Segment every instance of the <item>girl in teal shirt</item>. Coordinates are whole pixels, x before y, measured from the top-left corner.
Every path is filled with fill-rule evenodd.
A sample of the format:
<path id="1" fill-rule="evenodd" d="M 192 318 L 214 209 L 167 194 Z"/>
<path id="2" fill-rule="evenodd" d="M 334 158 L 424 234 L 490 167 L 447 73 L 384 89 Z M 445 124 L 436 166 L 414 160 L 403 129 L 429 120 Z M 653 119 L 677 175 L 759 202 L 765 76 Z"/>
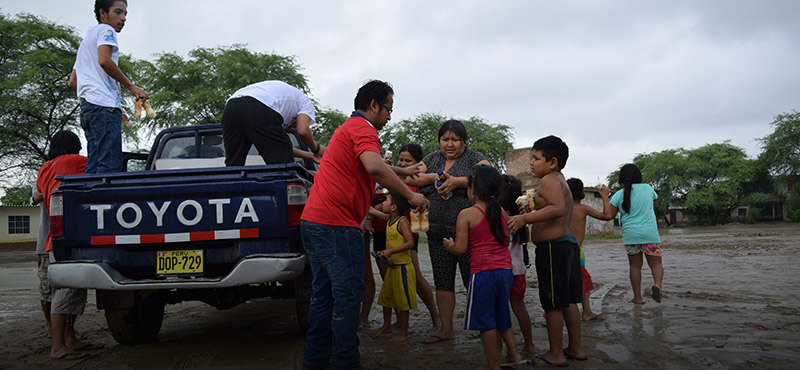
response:
<path id="1" fill-rule="evenodd" d="M 618 182 L 625 188 L 615 193 L 610 202 L 611 206 L 612 218 L 620 211 L 623 233 L 623 243 L 626 248 L 630 267 L 629 274 L 634 296 L 632 302 L 638 304 L 644 304 L 641 291 L 641 270 L 643 263 L 642 255 L 644 254 L 653 276 L 654 284 L 651 289 L 653 300 L 660 303 L 663 274 L 663 270 L 660 245 L 661 241 L 658 233 L 656 216 L 654 210 L 658 203 L 656 193 L 650 185 L 642 183 L 642 174 L 639 168 L 633 164 L 626 164 L 621 168 Z"/>

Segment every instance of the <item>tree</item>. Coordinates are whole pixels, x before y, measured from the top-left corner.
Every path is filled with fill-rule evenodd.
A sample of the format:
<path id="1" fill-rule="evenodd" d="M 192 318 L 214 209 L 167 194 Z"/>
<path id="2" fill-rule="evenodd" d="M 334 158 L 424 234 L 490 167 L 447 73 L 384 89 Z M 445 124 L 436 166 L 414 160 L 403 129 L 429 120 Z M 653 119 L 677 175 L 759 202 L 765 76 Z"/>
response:
<path id="1" fill-rule="evenodd" d="M 380 136 L 384 148 L 399 149 L 403 144 L 410 143 L 420 144 L 426 154 L 439 150 L 438 131 L 443 123 L 449 119 L 443 115 L 435 113 L 423 113 L 414 118 L 387 125 L 382 131 Z M 514 133 L 510 126 L 499 124 L 488 124 L 480 117 L 476 116 L 468 119 L 461 119 L 469 136 L 468 148 L 481 152 L 494 167 L 501 171 L 505 170 L 505 152 L 514 148 L 511 139 Z"/>
<path id="2" fill-rule="evenodd" d="M 67 85 L 80 41 L 73 28 L 56 24 L 29 14 L 20 14 L 12 19 L 0 13 L 0 85 L 0 172 L 6 184 L 9 178 L 30 178 L 46 160 L 50 140 L 55 132 L 66 129 L 77 130 L 79 107 L 75 93 Z"/>
<path id="3" fill-rule="evenodd" d="M 773 173 L 780 176 L 800 175 L 800 113 L 794 110 L 789 113 L 783 113 L 776 116 L 771 124 L 775 129 L 773 133 L 761 139 L 762 147 L 763 151 L 758 159 L 764 162 Z"/>
<path id="4" fill-rule="evenodd" d="M 695 223 L 715 224 L 727 222 L 732 211 L 742 205 L 759 206 L 763 201 L 762 197 L 748 195 L 764 191 L 764 172 L 757 161 L 748 159 L 743 149 L 726 142 L 706 145 L 696 149 L 671 149 L 659 152 L 640 154 L 635 157 L 633 163 L 641 169 L 644 183 L 651 184 L 659 196 L 659 205 L 655 213 L 660 217 L 666 213 L 670 205 L 683 205 Z M 619 170 L 608 176 L 609 184 L 617 183 Z"/>
<path id="5" fill-rule="evenodd" d="M 792 189 L 789 193 L 787 197 L 786 205 L 787 213 L 788 218 L 793 222 L 800 222 L 800 183 L 795 183 Z"/>
<path id="6" fill-rule="evenodd" d="M 687 165 L 686 178 L 691 189 L 686 198 L 685 206 L 688 212 L 697 216 L 708 224 L 714 224 L 728 222 L 732 211 L 742 205 L 742 201 L 746 194 L 743 187 L 744 183 L 753 181 L 757 172 L 757 161 L 747 159 L 743 149 L 732 145 L 727 141 L 720 144 L 710 144 L 687 152 Z"/>
<path id="7" fill-rule="evenodd" d="M 311 129 L 316 142 L 326 145 L 328 144 L 335 131 L 348 117 L 345 113 L 335 109 L 327 108 L 323 110 L 317 109 L 316 116 L 316 120 L 315 124 L 311 126 Z"/>
<path id="8" fill-rule="evenodd" d="M 4 196 L 0 197 L 0 204 L 5 206 L 16 205 L 30 205 L 31 201 L 31 188 L 30 184 L 25 186 L 19 186 L 7 188 Z"/>
<path id="9" fill-rule="evenodd" d="M 235 91 L 249 84 L 266 80 L 281 80 L 307 93 L 309 93 L 307 78 L 300 72 L 301 68 L 294 57 L 257 53 L 247 50 L 244 45 L 234 45 L 229 47 L 199 48 L 190 51 L 186 59 L 175 53 L 160 53 L 153 62 L 141 60 L 133 63 L 142 85 L 151 95 L 150 102 L 157 112 L 154 118 L 149 118 L 142 120 L 140 126 L 152 132 L 167 127 L 216 123 L 220 123 L 226 101 Z"/>

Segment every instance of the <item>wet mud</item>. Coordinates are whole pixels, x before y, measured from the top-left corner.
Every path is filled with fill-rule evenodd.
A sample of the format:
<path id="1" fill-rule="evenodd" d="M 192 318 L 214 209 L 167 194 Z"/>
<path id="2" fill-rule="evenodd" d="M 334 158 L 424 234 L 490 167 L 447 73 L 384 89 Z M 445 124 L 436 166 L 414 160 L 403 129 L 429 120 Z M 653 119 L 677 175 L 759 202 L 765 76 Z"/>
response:
<path id="1" fill-rule="evenodd" d="M 588 269 L 595 281 L 591 301 L 593 311 L 605 315 L 605 320 L 582 323 L 582 343 L 590 360 L 568 362 L 571 369 L 630 369 L 749 368 L 794 369 L 800 361 L 800 291 L 797 287 L 800 244 L 800 226 L 796 224 L 734 225 L 697 228 L 677 228 L 661 230 L 665 273 L 662 303 L 656 303 L 645 293 L 645 305 L 630 304 L 632 294 L 628 277 L 628 263 L 621 240 L 589 240 L 584 244 Z M 91 357 L 76 361 L 48 360 L 50 342 L 46 337 L 36 284 L 35 257 L 32 251 L 0 251 L 0 369 L 46 368 L 59 369 L 301 369 L 304 338 L 296 323 L 294 302 L 268 299 L 251 301 L 224 312 L 196 301 L 167 306 L 164 322 L 157 342 L 136 346 L 118 345 L 108 333 L 103 312 L 95 308 L 94 293 L 90 291 L 86 313 L 78 319 L 77 328 L 88 335 L 91 342 L 106 344 L 105 350 L 93 351 Z M 427 345 L 420 342 L 433 332 L 427 311 L 421 301 L 411 315 L 410 337 L 403 342 L 390 342 L 388 335 L 372 339 L 371 334 L 382 322 L 381 308 L 375 303 L 370 315 L 372 327 L 361 332 L 362 363 L 367 367 L 385 369 L 476 369 L 485 362 L 478 332 L 462 330 L 466 290 L 457 282 L 456 340 Z M 533 321 L 533 334 L 537 352 L 545 352 L 548 346 L 542 310 L 539 304 L 535 270 L 528 270 L 526 304 Z M 423 272 L 431 280 L 430 264 L 426 248 L 422 244 L 420 256 Z M 647 290 L 653 284 L 649 269 L 644 265 L 642 287 Z M 523 340 L 517 329 L 518 345 Z"/>

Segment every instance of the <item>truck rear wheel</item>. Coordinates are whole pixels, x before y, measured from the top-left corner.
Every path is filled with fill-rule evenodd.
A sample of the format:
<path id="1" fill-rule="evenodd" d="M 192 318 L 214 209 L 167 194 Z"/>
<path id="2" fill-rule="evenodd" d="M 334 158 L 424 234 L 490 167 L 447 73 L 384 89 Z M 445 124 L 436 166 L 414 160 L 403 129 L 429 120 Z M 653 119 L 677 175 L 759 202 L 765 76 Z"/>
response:
<path id="1" fill-rule="evenodd" d="M 106 309 L 105 314 L 106 320 L 110 331 L 115 340 L 121 344 L 139 344 L 154 341 L 159 332 L 163 321 L 165 304 L 157 299 L 149 298 L 144 298 L 135 302 L 133 307 L 125 308 Z"/>

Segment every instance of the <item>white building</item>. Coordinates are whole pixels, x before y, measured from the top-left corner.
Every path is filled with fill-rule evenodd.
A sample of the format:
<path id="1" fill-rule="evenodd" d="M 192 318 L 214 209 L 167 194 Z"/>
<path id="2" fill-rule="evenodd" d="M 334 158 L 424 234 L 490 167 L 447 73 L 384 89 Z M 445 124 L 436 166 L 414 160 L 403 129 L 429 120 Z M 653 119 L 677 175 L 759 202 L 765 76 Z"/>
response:
<path id="1" fill-rule="evenodd" d="M 30 246 L 31 250 L 35 250 L 35 244 L 37 239 L 40 222 L 40 206 L 0 206 L 0 248 L 22 248 Z"/>

